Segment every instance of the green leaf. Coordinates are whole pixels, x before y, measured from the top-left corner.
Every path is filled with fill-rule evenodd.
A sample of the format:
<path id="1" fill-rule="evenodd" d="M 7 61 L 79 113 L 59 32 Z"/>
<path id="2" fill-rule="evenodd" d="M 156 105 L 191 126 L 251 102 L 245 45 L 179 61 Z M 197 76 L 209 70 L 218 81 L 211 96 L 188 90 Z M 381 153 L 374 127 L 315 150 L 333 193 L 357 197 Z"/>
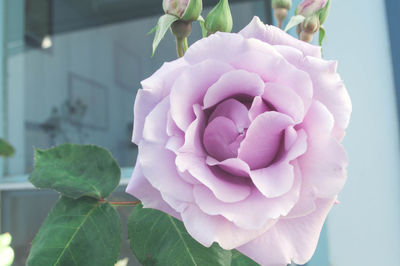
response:
<path id="1" fill-rule="evenodd" d="M 92 197 L 98 199 L 105 198 L 111 194 L 118 185 L 120 180 L 121 171 L 117 163 L 107 149 L 92 145 L 64 144 L 48 150 L 35 150 L 35 168 L 28 180 L 38 188 L 53 189 L 68 197 L 75 198 L 86 196 Z"/>
<path id="2" fill-rule="evenodd" d="M 12 156 L 15 152 L 14 148 L 5 140 L 4 139 L 0 139 L 0 156 L 8 157 Z"/>
<path id="3" fill-rule="evenodd" d="M 324 28 L 325 27 L 320 26 L 319 31 L 319 46 L 322 46 L 322 43 L 326 36 L 326 32 Z"/>
<path id="4" fill-rule="evenodd" d="M 148 35 L 149 35 L 155 32 L 156 31 L 158 26 L 157 25 L 155 26 L 147 33 L 145 34 Z"/>
<path id="5" fill-rule="evenodd" d="M 11 266 L 13 262 L 14 258 L 14 252 L 12 248 L 10 247 L 12 239 L 11 235 L 9 233 L 5 233 L 0 235 L 0 266 Z"/>
<path id="6" fill-rule="evenodd" d="M 203 38 L 207 37 L 207 30 L 205 25 L 205 21 L 203 17 L 201 15 L 198 19 L 202 32 L 202 36 Z"/>
<path id="7" fill-rule="evenodd" d="M 232 250 L 232 259 L 231 266 L 257 266 L 260 264 L 258 264 L 246 256 L 236 250 Z"/>
<path id="8" fill-rule="evenodd" d="M 27 266 L 39 266 L 86 265 L 107 266 L 114 265 L 117 261 L 120 251 L 122 239 L 121 238 L 121 225 L 119 215 L 115 209 L 107 203 L 103 203 L 91 198 L 86 197 L 76 200 L 66 197 L 61 197 L 55 205 L 44 222 L 33 242 L 27 262 Z"/>
<path id="9" fill-rule="evenodd" d="M 136 257 L 144 266 L 151 265 L 187 266 L 194 265 L 230 265 L 231 259 L 231 252 L 222 249 L 215 243 L 209 248 L 204 247 L 191 237 L 186 230 L 182 222 L 164 213 L 157 210 L 144 208 L 140 205 L 135 207 L 129 218 L 128 225 L 128 232 L 131 248 Z"/>
<path id="10" fill-rule="evenodd" d="M 303 22 L 305 19 L 305 17 L 301 15 L 297 15 L 292 17 L 291 18 L 284 30 L 286 32 L 292 28 Z"/>
<path id="11" fill-rule="evenodd" d="M 161 16 L 157 23 L 155 37 L 153 41 L 152 50 L 152 54 L 153 56 L 159 44 L 164 37 L 169 28 L 171 27 L 172 23 L 180 19 L 174 15 L 166 14 L 162 16 Z"/>

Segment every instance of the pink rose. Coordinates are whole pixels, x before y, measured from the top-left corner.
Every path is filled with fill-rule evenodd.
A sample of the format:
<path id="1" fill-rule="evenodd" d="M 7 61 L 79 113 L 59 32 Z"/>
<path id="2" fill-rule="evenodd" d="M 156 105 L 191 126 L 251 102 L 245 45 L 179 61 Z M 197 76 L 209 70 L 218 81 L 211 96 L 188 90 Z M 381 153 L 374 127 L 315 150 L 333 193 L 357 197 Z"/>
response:
<path id="1" fill-rule="evenodd" d="M 328 0 L 303 0 L 299 5 L 297 9 L 297 14 L 307 17 L 311 16 L 312 14 L 318 11 L 324 7 L 327 4 Z"/>
<path id="2" fill-rule="evenodd" d="M 190 47 L 183 58 L 165 64 L 149 78 L 142 82 L 143 89 L 138 91 L 134 109 L 134 125 L 133 140 L 139 147 L 138 160 L 127 191 L 142 201 L 145 207 L 159 209 L 183 221 L 189 233 L 206 247 L 217 241 L 223 249 L 237 249 L 262 265 L 285 265 L 293 261 L 302 265 L 310 259 L 316 247 L 322 225 L 346 179 L 347 156 L 341 142 L 348 124 L 351 111 L 351 102 L 342 81 L 336 71 L 336 62 L 321 59 L 320 48 L 298 40 L 273 26 L 266 26 L 256 16 L 252 22 L 238 34 L 218 33 L 197 42 Z"/>
<path id="3" fill-rule="evenodd" d="M 189 0 L 164 0 L 163 3 L 163 8 L 166 14 L 174 15 L 178 17 L 182 17 L 184 13 L 185 12 L 189 2 Z"/>

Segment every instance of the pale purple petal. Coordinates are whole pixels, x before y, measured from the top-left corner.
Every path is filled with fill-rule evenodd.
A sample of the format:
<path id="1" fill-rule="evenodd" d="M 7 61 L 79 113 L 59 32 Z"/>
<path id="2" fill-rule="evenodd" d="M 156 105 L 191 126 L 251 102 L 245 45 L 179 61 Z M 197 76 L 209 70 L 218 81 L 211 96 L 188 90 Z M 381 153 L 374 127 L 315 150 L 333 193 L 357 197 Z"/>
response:
<path id="1" fill-rule="evenodd" d="M 263 100 L 260 96 L 255 96 L 257 97 L 254 97 L 252 104 L 248 113 L 248 115 L 251 121 L 252 121 L 259 115 L 264 113 L 268 111 L 270 111 L 270 109 Z"/>
<path id="2" fill-rule="evenodd" d="M 295 174 L 293 165 L 290 162 L 295 159 L 301 155 L 306 151 L 307 147 L 307 138 L 305 133 L 303 130 L 298 132 L 298 137 L 296 141 L 292 146 L 288 152 L 286 152 L 282 159 L 265 168 L 254 170 L 250 172 L 250 176 L 254 184 L 263 195 L 270 198 L 278 197 L 288 192 L 292 187 L 294 182 Z"/>
<path id="3" fill-rule="evenodd" d="M 336 72 L 337 65 L 337 61 L 328 61 L 310 57 L 305 57 L 303 69 L 309 73 L 314 87 L 314 98 L 322 102 L 334 116 L 335 123 L 333 132 L 332 133 L 338 141 L 341 141 L 344 136 L 344 131 L 348 126 L 352 109 L 352 105 L 347 91 L 340 77 Z"/>
<path id="4" fill-rule="evenodd" d="M 263 196 L 257 189 L 253 187 L 250 196 L 243 200 L 235 203 L 229 203 L 223 202 L 217 199 L 210 190 L 203 186 L 195 186 L 194 191 L 194 196 L 197 204 L 204 213 L 211 215 L 221 215 L 239 227 L 248 230 L 255 230 L 263 228 L 267 224 L 281 216 L 286 216 L 290 211 L 298 200 L 300 191 L 300 176 L 297 176 L 291 190 L 286 194 L 281 197 L 271 199 Z"/>
<path id="5" fill-rule="evenodd" d="M 213 112 L 210 116 L 208 120 L 208 124 L 209 123 L 214 119 L 219 116 L 223 116 L 232 120 L 239 129 L 243 129 L 248 127 L 250 123 L 250 120 L 248 116 L 248 110 L 245 105 L 240 102 L 236 100 L 231 98 L 217 105 L 217 106 Z"/>
<path id="6" fill-rule="evenodd" d="M 246 230 L 236 226 L 231 222 L 219 215 L 214 216 L 208 215 L 199 209 L 196 205 L 192 204 L 181 213 L 182 219 L 186 228 L 190 235 L 204 246 L 209 247 L 216 241 L 223 249 L 229 250 L 248 242 L 263 234 L 269 228 L 276 222 L 272 220 L 261 229 L 257 230 Z"/>
<path id="7" fill-rule="evenodd" d="M 333 118 L 325 106 L 316 100 L 312 105 L 304 120 L 302 126 L 309 136 L 308 141 L 308 148 L 306 153 L 298 159 L 299 164 L 301 168 L 304 181 L 313 188 L 318 197 L 331 197 L 337 194 L 342 188 L 346 180 L 346 169 L 348 162 L 347 155 L 342 145 L 335 140 L 330 134 L 333 126 Z"/>
<path id="8" fill-rule="evenodd" d="M 187 171 L 195 178 L 211 190 L 218 199 L 225 202 L 235 202 L 240 201 L 244 199 L 249 196 L 250 192 L 250 186 L 249 182 L 245 182 L 244 179 L 235 178 L 235 177 L 217 169 L 213 169 L 205 163 L 205 159 L 196 156 L 192 156 L 189 154 L 178 154 L 176 161 L 176 164 L 180 171 L 181 172 Z"/>
<path id="9" fill-rule="evenodd" d="M 141 82 L 142 88 L 147 91 L 151 92 L 153 95 L 159 99 L 159 101 L 169 95 L 172 86 L 176 80 L 181 74 L 182 70 L 183 72 L 189 65 L 184 58 L 181 58 L 171 62 L 165 62 L 153 75 L 146 79 Z"/>
<path id="10" fill-rule="evenodd" d="M 243 70 L 235 70 L 222 75 L 218 81 L 209 88 L 204 97 L 204 109 L 209 108 L 218 103 L 233 96 L 237 95 L 258 96 L 262 94 L 264 87 L 264 83 L 261 79 L 257 74 L 247 72 Z"/>
<path id="11" fill-rule="evenodd" d="M 272 82 L 291 88 L 302 98 L 304 105 L 306 111 L 311 103 L 313 92 L 313 84 L 308 73 L 293 66 L 281 55 L 277 53 L 265 53 L 255 50 L 251 50 L 251 51 L 240 54 L 236 56 L 231 60 L 231 64 L 236 68 L 244 69 L 250 72 L 256 73 L 266 82 Z"/>
<path id="12" fill-rule="evenodd" d="M 242 160 L 238 158 L 231 158 L 221 161 L 219 161 L 212 157 L 208 156 L 206 160 L 206 163 L 210 166 L 218 166 L 223 170 L 236 176 L 245 177 L 249 177 L 250 169 L 247 163 Z"/>
<path id="13" fill-rule="evenodd" d="M 193 104 L 202 104 L 204 95 L 211 85 L 215 83 L 223 74 L 234 69 L 229 65 L 220 61 L 210 60 L 206 60 L 194 66 L 185 68 L 182 72 L 180 76 L 176 81 L 171 91 L 170 97 L 171 107 L 171 115 L 176 124 L 181 130 L 185 131 L 194 120 L 195 116 L 193 109 Z"/>
<path id="14" fill-rule="evenodd" d="M 251 22 L 243 29 L 238 33 L 246 38 L 255 38 L 272 45 L 285 45 L 293 47 L 301 50 L 304 54 L 320 58 L 321 56 L 321 49 L 319 46 L 315 46 L 297 39 L 289 35 L 282 30 L 274 26 L 269 25 L 265 25 L 256 15 Z"/>
<path id="15" fill-rule="evenodd" d="M 199 104 L 194 104 L 193 108 L 196 118 L 189 126 L 185 134 L 185 141 L 183 146 L 179 149 L 178 153 L 188 153 L 195 154 L 199 156 L 205 156 L 206 154 L 202 144 L 203 135 L 205 124 L 205 119 L 204 114 Z"/>
<path id="16" fill-rule="evenodd" d="M 321 199 L 317 201 L 317 208 L 314 212 L 307 216 L 293 219 L 280 219 L 273 227 L 260 237 L 238 248 L 238 250 L 258 263 L 262 265 L 271 266 L 281 266 L 289 264 L 293 261 L 298 264 L 304 264 L 311 258 L 316 248 L 319 236 L 325 219 L 335 200 L 334 198 L 323 200 Z"/>
<path id="17" fill-rule="evenodd" d="M 130 194 L 140 200 L 145 208 L 151 208 L 159 210 L 167 213 L 179 219 L 181 219 L 179 214 L 167 204 L 165 202 L 162 198 L 160 192 L 152 186 L 144 176 L 142 172 L 141 167 L 139 163 L 137 163 L 132 174 L 132 176 L 126 189 L 126 192 Z"/>
<path id="18" fill-rule="evenodd" d="M 170 97 L 166 97 L 158 104 L 156 106 L 145 119 L 144 127 L 143 132 L 143 139 L 151 142 L 158 143 L 166 143 L 168 139 L 166 132 L 166 127 L 168 111 L 170 107 L 169 98 Z"/>
<path id="19" fill-rule="evenodd" d="M 138 160 L 141 166 L 143 174 L 147 178 L 151 185 L 160 191 L 161 193 L 170 195 L 181 201 L 192 202 L 193 198 L 191 190 L 193 189 L 192 185 L 187 183 L 182 179 L 177 171 L 175 163 L 176 154 L 166 149 L 161 145 L 144 141 L 141 141 L 139 145 L 139 151 Z M 157 167 L 154 166 L 154 162 L 163 162 L 157 164 Z"/>
<path id="20" fill-rule="evenodd" d="M 223 160 L 237 156 L 242 134 L 233 122 L 233 121 L 225 117 L 220 116 L 211 121 L 207 126 L 204 132 L 203 143 L 205 148 L 209 154 L 218 160 Z"/>
<path id="21" fill-rule="evenodd" d="M 266 83 L 264 93 L 262 96 L 263 99 L 274 106 L 277 111 L 291 116 L 295 123 L 301 122 L 304 116 L 304 105 L 302 100 L 298 94 L 290 88 L 276 83 Z"/>
<path id="22" fill-rule="evenodd" d="M 144 125 L 145 120 L 148 114 L 153 110 L 156 105 L 160 100 L 159 98 L 154 96 L 151 92 L 146 90 L 140 89 L 136 96 L 134 107 L 134 125 L 133 129 L 132 140 L 135 144 L 139 143 L 142 137 Z"/>
<path id="23" fill-rule="evenodd" d="M 293 124 L 293 120 L 286 115 L 275 112 L 266 112 L 266 113 L 259 115 L 252 123 L 248 129 L 245 137 L 240 146 L 237 157 L 248 163 L 251 169 L 257 169 L 265 167 L 274 159 L 277 154 L 283 134 L 284 129 Z"/>

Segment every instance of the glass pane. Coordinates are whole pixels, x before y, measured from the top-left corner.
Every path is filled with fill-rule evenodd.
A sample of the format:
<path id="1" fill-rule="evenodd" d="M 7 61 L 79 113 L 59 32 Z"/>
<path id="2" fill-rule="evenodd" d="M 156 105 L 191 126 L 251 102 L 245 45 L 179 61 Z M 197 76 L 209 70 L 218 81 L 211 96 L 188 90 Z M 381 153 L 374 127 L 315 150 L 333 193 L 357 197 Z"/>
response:
<path id="1" fill-rule="evenodd" d="M 33 159 L 33 147 L 46 148 L 67 142 L 86 144 L 95 144 L 107 147 L 116 158 L 122 167 L 133 167 L 138 149 L 130 140 L 132 128 L 134 100 L 140 81 L 152 74 L 162 63 L 176 58 L 173 37 L 168 33 L 154 57 L 151 58 L 152 37 L 145 34 L 154 26 L 162 9 L 159 1 L 91 0 L 34 0 L 7 0 L 5 15 L 7 20 L 6 33 L 6 89 L 5 98 L 7 114 L 6 136 L 15 147 L 17 152 L 13 158 L 7 160 L 5 166 L 6 175 L 11 176 L 24 174 L 32 171 Z M 234 31 L 238 31 L 249 22 L 254 14 L 262 16 L 266 13 L 264 0 L 258 1 L 233 1 L 232 10 L 235 20 Z M 200 27 L 195 24 L 191 40 L 200 39 Z M 215 1 L 204 1 L 213 5 Z"/>

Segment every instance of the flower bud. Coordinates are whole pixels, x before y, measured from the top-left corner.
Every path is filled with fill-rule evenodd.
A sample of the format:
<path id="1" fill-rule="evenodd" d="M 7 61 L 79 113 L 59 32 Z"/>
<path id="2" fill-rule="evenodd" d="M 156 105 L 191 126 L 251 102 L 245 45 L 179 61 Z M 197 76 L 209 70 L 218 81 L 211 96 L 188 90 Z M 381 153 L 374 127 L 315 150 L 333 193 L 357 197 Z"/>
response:
<path id="1" fill-rule="evenodd" d="M 307 17 L 301 25 L 301 30 L 299 35 L 301 40 L 305 41 L 306 42 L 311 42 L 313 38 L 314 33 L 318 31 L 320 27 L 319 19 L 317 15 L 312 15 L 314 16 Z"/>
<path id="2" fill-rule="evenodd" d="M 228 0 L 220 0 L 218 4 L 211 10 L 207 17 L 205 21 L 205 26 L 208 32 L 208 35 L 212 34 L 218 31 L 223 32 L 231 32 L 233 25 L 233 21 L 229 5 Z"/>
<path id="3" fill-rule="evenodd" d="M 273 0 L 272 3 L 272 7 L 274 10 L 274 16 L 276 19 L 278 23 L 278 27 L 281 28 L 282 28 L 282 24 L 284 20 L 287 16 L 288 12 L 288 10 L 290 10 L 292 6 L 292 1 L 290 0 Z"/>
<path id="4" fill-rule="evenodd" d="M 299 5 L 297 9 L 297 14 L 306 17 L 308 17 L 324 8 L 327 4 L 328 0 L 303 0 Z"/>
<path id="5" fill-rule="evenodd" d="M 282 9 L 290 10 L 292 6 L 292 0 L 272 0 L 272 8 L 275 9 L 284 8 Z"/>
<path id="6" fill-rule="evenodd" d="M 302 31 L 305 32 L 313 34 L 314 33 L 319 30 L 320 25 L 318 16 L 314 15 L 313 16 L 307 17 L 303 22 L 301 26 Z"/>
<path id="7" fill-rule="evenodd" d="M 163 0 L 163 8 L 166 14 L 174 15 L 175 16 L 183 20 L 188 21 L 192 21 L 197 20 L 201 13 L 202 9 L 202 0 Z"/>

